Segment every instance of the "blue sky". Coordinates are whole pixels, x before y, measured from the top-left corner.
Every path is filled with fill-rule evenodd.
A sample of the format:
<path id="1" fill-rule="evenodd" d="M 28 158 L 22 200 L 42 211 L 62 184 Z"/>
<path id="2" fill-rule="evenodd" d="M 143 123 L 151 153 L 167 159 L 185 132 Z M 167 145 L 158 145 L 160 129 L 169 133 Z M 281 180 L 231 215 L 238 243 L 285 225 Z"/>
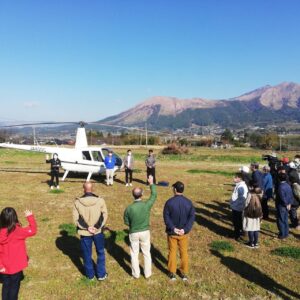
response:
<path id="1" fill-rule="evenodd" d="M 284 81 L 292 81 L 300 83 L 300 29 L 299 22 L 300 0 L 294 0 L 184 0 L 118 0 L 84 0 L 18 1 L 0 0 L 0 119 L 33 121 L 42 120 L 68 121 L 73 120 L 97 120 L 123 111 L 150 97 L 158 95 L 183 98 L 200 97 L 214 99 L 234 97 L 267 84 L 274 85 Z"/>

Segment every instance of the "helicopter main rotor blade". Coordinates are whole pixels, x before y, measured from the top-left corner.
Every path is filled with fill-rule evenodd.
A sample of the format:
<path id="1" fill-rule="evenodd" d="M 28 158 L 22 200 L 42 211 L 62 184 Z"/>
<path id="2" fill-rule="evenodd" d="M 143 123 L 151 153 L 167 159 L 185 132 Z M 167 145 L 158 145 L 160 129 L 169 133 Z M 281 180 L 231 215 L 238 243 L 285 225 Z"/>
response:
<path id="1" fill-rule="evenodd" d="M 36 123 L 28 123 L 20 124 L 8 125 L 0 126 L 0 128 L 12 128 L 32 126 L 39 126 L 48 125 L 71 124 L 80 124 L 80 122 L 38 122 Z"/>

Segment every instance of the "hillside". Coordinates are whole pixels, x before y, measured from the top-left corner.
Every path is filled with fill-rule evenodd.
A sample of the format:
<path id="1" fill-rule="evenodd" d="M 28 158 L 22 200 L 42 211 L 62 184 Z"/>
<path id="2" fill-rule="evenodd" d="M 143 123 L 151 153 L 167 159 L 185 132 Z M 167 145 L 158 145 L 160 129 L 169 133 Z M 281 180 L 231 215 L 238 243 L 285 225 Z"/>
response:
<path id="1" fill-rule="evenodd" d="M 170 129 L 187 128 L 193 125 L 203 126 L 216 124 L 227 127 L 276 123 L 281 123 L 285 121 L 295 121 L 300 122 L 300 85 L 295 83 L 285 82 L 275 86 L 265 86 L 237 97 L 231 99 L 215 100 L 210 100 L 201 98 L 185 99 L 180 99 L 173 97 L 153 97 L 126 111 L 101 121 L 116 125 L 135 126 L 143 125 L 147 121 L 150 128 L 161 129 L 166 128 Z"/>

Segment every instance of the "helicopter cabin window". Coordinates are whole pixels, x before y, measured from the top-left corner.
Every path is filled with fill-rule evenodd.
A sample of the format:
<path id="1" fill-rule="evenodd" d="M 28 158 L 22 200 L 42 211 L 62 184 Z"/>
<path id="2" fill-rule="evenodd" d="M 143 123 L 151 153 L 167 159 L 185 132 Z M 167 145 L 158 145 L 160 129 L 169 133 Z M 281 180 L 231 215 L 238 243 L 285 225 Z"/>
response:
<path id="1" fill-rule="evenodd" d="M 82 151 L 82 156 L 83 160 L 87 160 L 91 161 L 92 159 L 89 151 Z"/>
<path id="2" fill-rule="evenodd" d="M 94 161 L 96 161 L 101 162 L 102 160 L 102 159 L 101 155 L 99 151 L 92 151 L 92 156 Z"/>

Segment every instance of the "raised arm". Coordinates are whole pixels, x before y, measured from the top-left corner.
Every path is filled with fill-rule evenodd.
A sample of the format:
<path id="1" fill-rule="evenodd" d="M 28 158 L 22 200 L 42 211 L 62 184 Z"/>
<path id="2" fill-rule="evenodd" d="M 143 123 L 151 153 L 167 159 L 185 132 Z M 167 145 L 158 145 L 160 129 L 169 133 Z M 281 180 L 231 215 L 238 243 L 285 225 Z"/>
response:
<path id="1" fill-rule="evenodd" d="M 37 233 L 37 226 L 34 215 L 33 215 L 31 211 L 27 210 L 25 211 L 25 215 L 29 224 L 28 225 L 27 227 L 21 228 L 20 232 L 18 236 L 18 238 L 22 238 L 21 239 L 33 236 Z"/>
<path id="2" fill-rule="evenodd" d="M 146 201 L 146 204 L 148 208 L 151 208 L 156 200 L 157 198 L 157 193 L 156 186 L 157 185 L 153 184 L 153 176 L 150 175 L 148 179 L 148 182 L 150 186 L 151 194 L 150 198 Z"/>

